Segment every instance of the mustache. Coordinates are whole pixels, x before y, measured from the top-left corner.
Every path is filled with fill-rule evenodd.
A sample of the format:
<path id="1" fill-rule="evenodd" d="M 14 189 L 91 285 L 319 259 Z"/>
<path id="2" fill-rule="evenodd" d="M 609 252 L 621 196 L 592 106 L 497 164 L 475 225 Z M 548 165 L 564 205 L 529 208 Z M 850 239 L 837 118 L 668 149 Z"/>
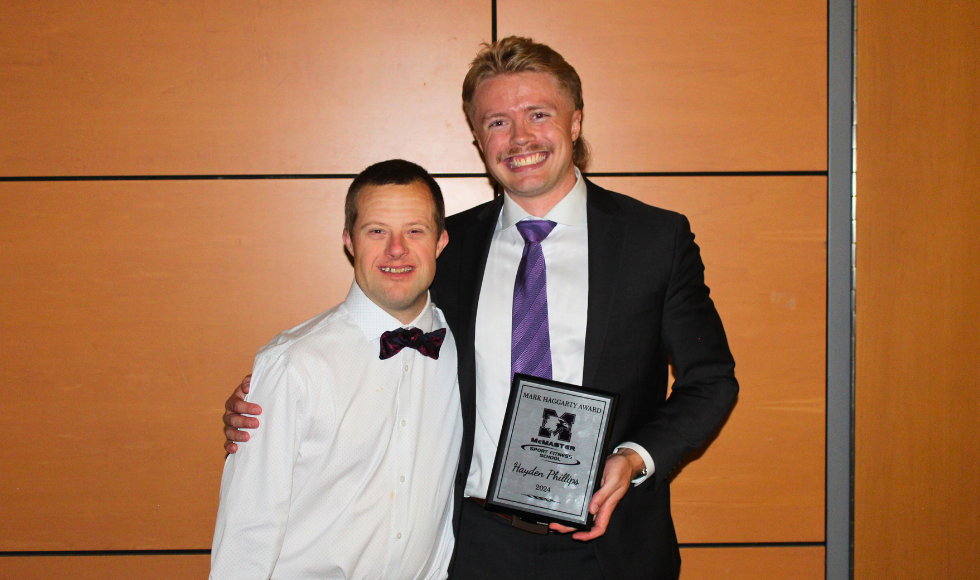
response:
<path id="1" fill-rule="evenodd" d="M 527 155 L 541 152 L 549 154 L 553 152 L 553 147 L 548 147 L 536 146 L 538 147 L 518 148 L 512 148 L 497 156 L 497 162 L 502 162 L 507 158 L 520 155 Z"/>

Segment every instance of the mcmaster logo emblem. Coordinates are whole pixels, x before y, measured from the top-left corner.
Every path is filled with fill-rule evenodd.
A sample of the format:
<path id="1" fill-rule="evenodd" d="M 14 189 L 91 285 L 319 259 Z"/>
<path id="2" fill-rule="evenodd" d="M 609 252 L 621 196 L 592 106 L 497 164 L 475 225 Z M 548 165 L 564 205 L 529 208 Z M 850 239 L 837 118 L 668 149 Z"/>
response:
<path id="1" fill-rule="evenodd" d="M 531 436 L 529 444 L 521 445 L 522 449 L 536 452 L 539 458 L 547 462 L 565 465 L 577 465 L 581 463 L 574 455 L 576 450 L 575 446 L 570 444 L 572 433 L 572 428 L 577 414 L 566 412 L 559 415 L 555 409 L 543 409 L 542 420 L 537 433 L 537 437 Z"/>
<path id="2" fill-rule="evenodd" d="M 576 415 L 572 413 L 565 412 L 560 415 L 553 409 L 545 408 L 543 411 L 542 422 L 538 433 L 539 437 L 546 438 L 557 437 L 558 441 L 570 442 L 572 433 L 571 428 L 575 421 Z"/>

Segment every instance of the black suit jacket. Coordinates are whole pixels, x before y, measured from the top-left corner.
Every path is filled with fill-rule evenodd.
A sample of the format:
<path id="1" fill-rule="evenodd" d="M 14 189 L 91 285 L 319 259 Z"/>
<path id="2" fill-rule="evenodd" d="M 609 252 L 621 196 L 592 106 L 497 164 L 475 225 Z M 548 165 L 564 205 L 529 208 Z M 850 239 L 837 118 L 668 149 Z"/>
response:
<path id="1" fill-rule="evenodd" d="M 721 322 L 704 283 L 703 264 L 687 218 L 604 189 L 586 180 L 589 257 L 588 313 L 584 359 L 583 386 L 620 394 L 611 442 L 636 441 L 651 453 L 656 467 L 654 476 L 628 491 L 613 514 L 605 535 L 593 541 L 597 557 L 606 578 L 677 578 L 680 560 L 670 509 L 668 476 L 688 453 L 702 446 L 724 421 L 735 402 L 738 390 L 733 360 Z M 457 502 L 461 501 L 472 457 L 476 413 L 474 336 L 478 301 L 492 235 L 503 204 L 499 198 L 446 219 L 450 242 L 439 259 L 432 295 L 446 316 L 457 343 L 464 437 L 456 483 Z M 676 374 L 671 396 L 667 398 L 668 361 L 671 357 Z"/>

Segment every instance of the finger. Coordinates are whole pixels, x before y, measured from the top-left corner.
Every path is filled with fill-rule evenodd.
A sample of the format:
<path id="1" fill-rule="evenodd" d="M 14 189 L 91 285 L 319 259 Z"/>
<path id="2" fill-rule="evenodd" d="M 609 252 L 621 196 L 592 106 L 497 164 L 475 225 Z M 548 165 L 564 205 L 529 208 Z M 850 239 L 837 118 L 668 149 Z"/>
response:
<path id="1" fill-rule="evenodd" d="M 225 410 L 231 413 L 256 415 L 261 414 L 261 407 L 257 404 L 246 401 L 241 397 L 233 394 L 225 403 Z"/>
<path id="2" fill-rule="evenodd" d="M 594 495 L 590 503 L 589 512 L 595 515 L 599 512 L 601 508 L 609 499 L 616 489 L 613 485 L 603 485 Z"/>
<path id="3" fill-rule="evenodd" d="M 604 510 L 600 510 L 600 514 L 596 516 L 593 527 L 586 531 L 584 531 L 573 534 L 573 539 L 580 541 L 589 541 L 604 535 L 608 522 L 608 516 Z"/>
<path id="4" fill-rule="evenodd" d="M 224 431 L 227 441 L 232 442 L 246 442 L 250 440 L 250 435 L 247 431 L 243 431 L 230 427 L 226 427 Z"/>
<path id="5" fill-rule="evenodd" d="M 239 401 L 244 401 L 243 397 L 239 393 L 240 388 L 236 388 L 236 391 L 226 400 L 225 405 L 225 410 L 228 411 L 234 412 L 234 405 Z"/>
<path id="6" fill-rule="evenodd" d="M 608 459 L 604 469 L 600 488 L 593 496 L 589 509 L 590 513 L 597 514 L 602 505 L 607 502 L 612 495 L 618 492 L 624 494 L 629 483 L 630 466 L 626 460 L 617 456 L 613 456 Z"/>
<path id="7" fill-rule="evenodd" d="M 241 399 L 238 399 L 233 401 L 229 400 L 232 404 L 228 410 L 234 413 L 240 414 L 256 415 L 260 415 L 262 411 L 261 407 L 257 404 L 245 401 Z"/>
<path id="8" fill-rule="evenodd" d="M 231 430 L 244 429 L 254 429 L 259 427 L 259 420 L 253 417 L 246 416 L 232 413 L 226 413 L 223 417 L 223 421 L 226 427 Z"/>
<path id="9" fill-rule="evenodd" d="M 238 413 L 261 414 L 261 409 L 259 406 L 245 402 L 244 397 L 249 392 L 250 386 L 251 375 L 247 375 L 242 381 L 225 403 L 225 410 Z M 255 405 L 250 407 L 245 405 Z"/>
<path id="10" fill-rule="evenodd" d="M 560 533 L 564 534 L 577 531 L 577 529 L 569 527 L 556 523 L 549 523 L 549 529 Z"/>
<path id="11" fill-rule="evenodd" d="M 602 536 L 605 532 L 614 509 L 625 494 L 629 490 L 631 469 L 628 462 L 619 458 L 611 458 L 607 463 L 603 474 L 602 487 L 596 492 L 590 505 L 590 512 L 596 515 L 592 529 L 574 534 L 573 538 L 577 540 L 586 541 Z"/>
<path id="12" fill-rule="evenodd" d="M 238 448 L 236 444 L 229 441 L 226 441 L 224 445 L 225 450 L 228 454 L 232 454 L 236 453 Z"/>
<path id="13" fill-rule="evenodd" d="M 625 492 L 621 493 L 615 493 L 607 500 L 602 504 L 595 518 L 592 529 L 572 535 L 575 540 L 588 541 L 604 535 L 612 514 Z"/>

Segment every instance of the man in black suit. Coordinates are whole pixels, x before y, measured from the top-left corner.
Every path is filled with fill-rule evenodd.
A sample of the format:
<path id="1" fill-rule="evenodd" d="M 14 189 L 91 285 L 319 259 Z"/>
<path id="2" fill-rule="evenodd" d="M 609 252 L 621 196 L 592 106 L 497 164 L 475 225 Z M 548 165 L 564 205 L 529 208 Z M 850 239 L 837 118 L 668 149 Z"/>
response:
<path id="1" fill-rule="evenodd" d="M 558 53 L 527 38 L 508 37 L 484 48 L 475 59 L 463 86 L 464 108 L 488 170 L 505 193 L 494 200 L 446 219 L 450 242 L 440 258 L 431 293 L 446 315 L 457 342 L 464 437 L 456 483 L 456 553 L 450 577 L 464 579 L 564 577 L 587 578 L 678 578 L 680 559 L 670 511 L 668 476 L 687 454 L 703 445 L 720 426 L 735 402 L 738 386 L 725 333 L 704 282 L 702 261 L 686 218 L 604 189 L 583 178 L 576 166 L 585 167 L 589 154 L 581 134 L 583 103 L 579 76 Z M 537 375 L 621 395 L 611 440 L 619 446 L 606 462 L 602 485 L 589 506 L 596 515 L 594 528 L 580 532 L 552 523 L 548 532 L 482 509 L 513 372 L 526 372 L 526 358 L 533 358 Z M 535 316 L 534 354 L 528 356 L 515 296 L 534 260 L 542 260 L 544 316 Z M 249 409 L 236 393 L 228 402 L 229 450 L 246 437 L 234 428 L 257 426 L 257 420 L 236 415 Z M 668 364 L 674 364 L 675 382 L 667 398 Z"/>

